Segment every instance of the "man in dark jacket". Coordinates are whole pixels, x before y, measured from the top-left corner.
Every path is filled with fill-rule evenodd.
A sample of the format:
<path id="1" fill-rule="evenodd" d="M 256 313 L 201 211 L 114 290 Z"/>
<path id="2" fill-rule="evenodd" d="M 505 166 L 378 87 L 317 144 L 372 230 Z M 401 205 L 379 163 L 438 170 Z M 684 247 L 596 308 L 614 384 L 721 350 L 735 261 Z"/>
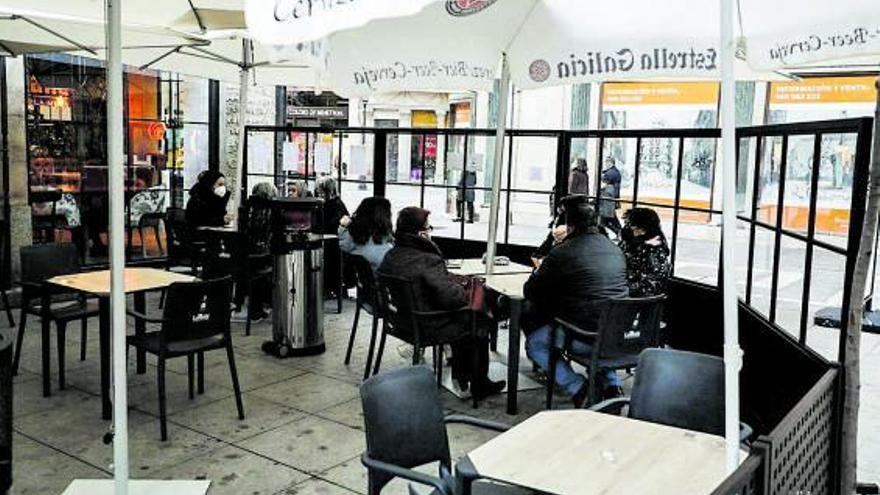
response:
<path id="1" fill-rule="evenodd" d="M 614 158 L 609 158 L 607 167 L 602 173 L 602 187 L 600 193 L 599 212 L 601 225 L 615 233 L 615 236 L 619 236 L 621 228 L 620 222 L 615 211 L 621 207 L 619 202 L 622 177 Z"/>
<path id="2" fill-rule="evenodd" d="M 549 368 L 549 357 L 552 334 L 553 318 L 558 317 L 570 322 L 587 331 L 596 331 L 599 314 L 595 301 L 624 297 L 628 295 L 625 258 L 619 248 L 599 231 L 595 211 L 588 205 L 580 202 L 566 210 L 567 234 L 562 242 L 552 248 L 525 285 L 524 294 L 532 307 L 525 327 L 528 334 L 526 347 L 529 357 L 545 371 Z M 587 382 L 565 362 L 560 360 L 556 367 L 556 383 L 571 395 L 576 406 L 580 407 L 586 398 Z M 611 369 L 603 372 L 606 379 L 604 396 L 619 396 L 621 381 Z M 587 357 L 591 354 L 591 345 L 582 341 L 575 341 L 568 351 Z"/>
<path id="3" fill-rule="evenodd" d="M 416 307 L 424 311 L 437 311 L 458 309 L 470 304 L 469 294 L 465 286 L 451 278 L 440 250 L 430 238 L 431 227 L 428 220 L 429 211 L 416 207 L 408 207 L 400 211 L 396 222 L 395 245 L 385 256 L 378 270 L 378 274 L 387 274 L 409 279 L 413 286 L 413 297 Z M 481 397 L 501 392 L 506 382 L 491 382 L 488 378 L 488 340 L 483 332 L 477 332 L 483 336 L 474 338 L 461 318 L 444 319 L 434 319 L 428 328 L 420 328 L 426 332 L 439 333 L 458 339 L 452 346 L 452 358 L 453 374 L 464 391 L 470 386 L 471 393 Z M 477 368 L 473 369 L 474 345 L 479 347 L 479 360 Z"/>
<path id="4" fill-rule="evenodd" d="M 475 171 L 470 170 L 463 173 L 461 177 L 456 195 L 456 201 L 457 217 L 453 221 L 457 222 L 464 221 L 464 210 L 466 205 L 467 215 L 467 223 L 474 223 L 475 211 L 474 205 L 475 197 L 475 193 L 474 189 L 477 184 L 477 175 Z"/>

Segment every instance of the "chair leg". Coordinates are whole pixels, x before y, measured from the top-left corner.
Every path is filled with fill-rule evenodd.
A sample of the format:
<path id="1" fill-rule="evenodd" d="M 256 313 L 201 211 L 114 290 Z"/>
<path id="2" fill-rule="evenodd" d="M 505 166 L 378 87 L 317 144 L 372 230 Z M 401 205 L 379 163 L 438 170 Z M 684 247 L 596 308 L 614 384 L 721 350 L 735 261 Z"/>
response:
<path id="1" fill-rule="evenodd" d="M 584 406 L 586 408 L 590 406 L 595 402 L 596 395 L 596 374 L 598 373 L 598 369 L 592 369 L 592 368 L 588 370 L 588 395 L 585 401 Z"/>
<path id="2" fill-rule="evenodd" d="M 204 394 L 205 387 L 204 380 L 204 370 L 205 366 L 204 361 L 204 353 L 200 351 L 197 355 L 197 394 Z"/>
<path id="3" fill-rule="evenodd" d="M 27 314 L 26 308 L 29 304 L 29 300 L 22 300 L 22 306 L 19 324 L 19 328 L 17 333 L 15 354 L 14 358 L 12 371 L 14 376 L 18 374 L 19 365 L 22 349 L 23 339 L 26 326 Z"/>
<path id="4" fill-rule="evenodd" d="M 476 370 L 480 369 L 479 362 L 480 364 L 481 344 L 477 345 L 473 345 L 472 354 L 472 372 L 469 378 L 472 402 L 472 406 L 475 410 L 478 406 L 477 395 L 475 389 L 476 378 L 482 379 L 483 377 L 475 377 Z M 485 377 L 488 383 L 488 377 Z"/>
<path id="5" fill-rule="evenodd" d="M 252 323 L 251 316 L 251 306 L 253 302 L 252 286 L 252 282 L 248 279 L 244 282 L 247 288 L 245 288 L 247 297 L 246 298 L 246 312 L 245 333 L 246 337 L 251 335 L 251 327 Z"/>
<path id="6" fill-rule="evenodd" d="M 423 352 L 421 347 L 419 345 L 415 344 L 413 345 L 413 349 L 412 366 L 416 366 L 420 364 L 420 359 L 422 351 Z"/>
<path id="7" fill-rule="evenodd" d="M 81 331 L 80 354 L 80 360 L 85 362 L 87 350 L 86 352 L 88 334 L 88 318 L 81 318 Z"/>
<path id="8" fill-rule="evenodd" d="M 160 435 L 162 441 L 167 441 L 166 397 L 165 390 L 165 383 L 166 363 L 164 357 L 160 356 L 158 360 L 157 372 L 159 403 L 160 427 Z"/>
<path id="9" fill-rule="evenodd" d="M 159 309 L 163 309 L 164 307 L 166 294 L 166 290 L 163 289 L 160 294 L 159 306 Z"/>
<path id="10" fill-rule="evenodd" d="M 145 241 L 144 232 L 143 228 L 140 226 L 138 226 L 138 230 L 140 238 L 142 257 L 145 258 L 147 257 L 146 245 Z"/>
<path id="11" fill-rule="evenodd" d="M 60 321 L 56 321 L 57 329 L 57 344 L 58 366 L 58 375 L 59 389 L 64 391 L 66 387 L 65 370 L 65 359 L 66 337 L 66 322 Z"/>
<path id="12" fill-rule="evenodd" d="M 161 239 L 161 232 L 158 223 L 153 226 L 153 228 L 157 244 L 159 251 L 159 255 L 161 256 L 165 254 Z"/>
<path id="13" fill-rule="evenodd" d="M 436 374 L 437 384 L 439 389 L 442 385 L 443 356 L 443 345 L 434 346 L 434 366 Z"/>
<path id="14" fill-rule="evenodd" d="M 228 341 L 226 347 L 227 354 L 233 386 L 235 394 L 236 404 L 239 420 L 244 420 L 245 416 L 242 399 L 242 396 L 235 362 L 233 348 L 230 340 Z"/>
<path id="15" fill-rule="evenodd" d="M 356 335 L 357 328 L 359 320 L 361 305 L 356 303 L 356 309 L 351 330 L 348 344 L 344 361 L 344 365 L 349 365 L 352 351 Z"/>
<path id="16" fill-rule="evenodd" d="M 0 297 L 2 297 L 2 301 L 4 305 L 5 310 L 8 320 L 10 328 L 15 328 L 15 323 L 14 319 L 8 298 L 7 291 L 5 290 L 0 290 Z"/>
<path id="17" fill-rule="evenodd" d="M 187 357 L 187 365 L 188 387 L 188 395 L 190 400 L 194 399 L 194 354 L 188 354 Z"/>
<path id="18" fill-rule="evenodd" d="M 556 383 L 556 370 L 559 357 L 559 351 L 552 341 L 551 343 L 549 353 L 549 364 L 547 372 L 546 399 L 546 409 L 552 409 L 552 403 L 554 391 Z"/>
<path id="19" fill-rule="evenodd" d="M 378 328 L 378 320 L 379 318 L 375 315 L 373 315 L 373 319 L 370 340 L 366 362 L 364 371 L 364 375 L 363 379 L 365 380 L 369 377 L 369 373 L 371 368 L 374 354 L 377 334 Z"/>
<path id="20" fill-rule="evenodd" d="M 496 322 L 496 324 L 489 333 L 489 343 L 491 352 L 497 352 L 497 344 L 499 332 L 498 325 Z"/>
<path id="21" fill-rule="evenodd" d="M 382 358 L 386 342 L 386 335 L 387 335 L 385 322 L 383 321 L 382 333 L 381 336 L 376 356 L 376 358 L 373 370 L 374 375 L 378 373 L 380 368 Z"/>

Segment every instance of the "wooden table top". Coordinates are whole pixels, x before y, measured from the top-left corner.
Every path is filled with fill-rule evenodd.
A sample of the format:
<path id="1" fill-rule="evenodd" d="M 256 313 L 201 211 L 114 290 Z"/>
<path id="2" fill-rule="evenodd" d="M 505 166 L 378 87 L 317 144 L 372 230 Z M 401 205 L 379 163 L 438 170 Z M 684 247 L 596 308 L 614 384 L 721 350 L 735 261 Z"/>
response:
<path id="1" fill-rule="evenodd" d="M 527 273 L 518 273 L 496 274 L 486 277 L 485 286 L 511 299 L 524 299 L 524 285 L 531 275 L 531 272 Z"/>
<path id="2" fill-rule="evenodd" d="M 237 227 L 230 225 L 224 226 L 200 226 L 195 230 L 202 231 L 214 232 L 223 233 L 237 233 L 238 231 Z"/>
<path id="3" fill-rule="evenodd" d="M 565 410 L 541 412 L 469 453 L 468 456 L 481 476 L 559 495 L 587 495 L 592 494 L 615 495 L 645 494 L 708 495 L 726 478 L 725 441 L 723 437 L 586 410 Z"/>
<path id="4" fill-rule="evenodd" d="M 481 275 L 486 273 L 486 266 L 481 259 L 453 259 L 447 261 L 447 267 L 450 273 L 465 275 Z M 533 267 L 511 262 L 506 265 L 495 265 L 494 272 L 496 274 L 525 273 L 532 273 Z"/>
<path id="5" fill-rule="evenodd" d="M 160 289 L 168 286 L 176 282 L 193 282 L 196 277 L 154 268 L 124 268 L 124 278 L 125 292 L 129 293 Z M 110 270 L 105 270 L 57 276 L 47 280 L 52 284 L 83 292 L 104 296 L 109 295 L 110 291 Z"/>

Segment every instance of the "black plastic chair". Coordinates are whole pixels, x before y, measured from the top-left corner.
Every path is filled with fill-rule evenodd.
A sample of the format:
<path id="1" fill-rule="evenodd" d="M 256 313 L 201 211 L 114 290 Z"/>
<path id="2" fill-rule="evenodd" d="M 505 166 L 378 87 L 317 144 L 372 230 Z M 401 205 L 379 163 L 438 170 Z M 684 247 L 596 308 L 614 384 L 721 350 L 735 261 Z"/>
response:
<path id="1" fill-rule="evenodd" d="M 35 241 L 42 243 L 51 243 L 55 241 L 55 230 L 61 227 L 65 222 L 64 216 L 57 213 L 57 203 L 62 199 L 62 191 L 56 189 L 46 190 L 30 191 L 28 195 L 29 203 L 33 209 L 33 205 L 49 205 L 49 213 L 39 214 L 32 215 L 32 230 Z"/>
<path id="2" fill-rule="evenodd" d="M 357 330 L 361 309 L 372 316 L 372 329 L 364 373 L 364 381 L 369 377 L 375 350 L 379 319 L 383 319 L 380 311 L 381 307 L 378 300 L 379 295 L 376 279 L 370 264 L 363 256 L 353 255 L 345 255 L 345 263 L 354 268 L 356 275 L 356 306 L 354 318 L 345 357 L 344 364 L 349 365 Z"/>
<path id="3" fill-rule="evenodd" d="M 444 416 L 441 400 L 430 369 L 424 366 L 415 366 L 382 373 L 365 381 L 360 388 L 365 427 L 366 449 L 362 456 L 362 462 L 368 472 L 368 495 L 379 495 L 383 487 L 396 477 L 434 488 L 435 494 L 452 495 L 454 483 L 446 424 L 459 423 L 499 432 L 505 431 L 510 427 L 501 424 L 460 415 Z M 502 485 L 477 482 L 474 488 L 486 485 L 492 488 L 491 493 L 515 495 L 531 492 Z M 438 476 L 433 476 L 416 471 L 412 468 L 435 462 L 439 463 Z M 474 493 L 481 493 L 481 489 L 475 489 Z"/>
<path id="4" fill-rule="evenodd" d="M 178 208 L 168 208 L 165 214 L 165 222 L 167 237 L 167 263 L 166 270 L 197 275 L 203 259 L 205 248 L 205 243 L 194 238 L 185 219 L 185 210 Z"/>
<path id="5" fill-rule="evenodd" d="M 55 243 L 27 246 L 20 248 L 21 268 L 21 312 L 12 373 L 17 373 L 21 356 L 22 347 L 28 314 L 43 317 L 41 302 L 43 290 L 49 290 L 56 299 L 49 307 L 49 319 L 55 322 L 57 331 L 58 373 L 59 389 L 65 390 L 65 364 L 66 330 L 68 323 L 79 320 L 81 325 L 80 359 L 85 361 L 88 329 L 87 318 L 99 316 L 98 300 L 89 299 L 55 287 L 44 285 L 45 281 L 56 276 L 80 272 L 80 258 L 76 245 L 68 243 Z M 42 343 L 45 349 L 50 345 L 45 339 Z"/>
<path id="6" fill-rule="evenodd" d="M 451 310 L 426 311 L 417 304 L 412 281 L 409 279 L 379 272 L 377 286 L 379 294 L 380 314 L 385 317 L 373 372 L 378 373 L 388 333 L 389 334 L 413 346 L 413 365 L 418 365 L 424 348 L 432 348 L 438 388 L 442 382 L 443 346 L 463 338 L 476 335 L 476 314 L 467 306 Z M 475 345 L 473 354 L 474 370 L 479 359 L 479 350 Z M 472 394 L 474 407 L 478 406 L 476 394 Z"/>
<path id="7" fill-rule="evenodd" d="M 16 324 L 13 315 L 7 292 L 10 284 L 10 272 L 8 264 L 3 261 L 3 265 L 0 269 L 0 302 L 2 302 L 8 321 L 10 327 L 14 328 Z M 6 220 L 0 220 L 0 261 L 5 260 L 7 246 L 6 239 L 8 231 L 8 224 Z"/>
<path id="8" fill-rule="evenodd" d="M 167 289 L 167 298 L 161 318 L 153 318 L 130 310 L 128 314 L 141 321 L 162 324 L 159 331 L 137 333 L 127 339 L 128 345 L 158 356 L 158 367 L 157 371 L 159 402 L 161 440 L 167 440 L 165 379 L 166 359 L 187 356 L 189 368 L 189 397 L 193 398 L 193 362 L 195 357 L 199 357 L 199 391 L 203 391 L 203 353 L 214 350 L 226 349 L 239 418 L 245 419 L 239 382 L 235 364 L 230 328 L 230 311 L 232 292 L 232 284 L 229 278 L 215 280 L 172 284 Z"/>
<path id="9" fill-rule="evenodd" d="M 247 232 L 226 232 L 222 233 L 206 232 L 206 244 L 205 261 L 203 265 L 203 275 L 207 278 L 231 277 L 235 284 L 237 293 L 242 295 L 235 298 L 236 305 L 241 305 L 246 297 L 249 305 L 253 303 L 256 286 L 255 282 L 262 280 L 272 280 L 273 272 L 273 265 L 271 256 L 266 252 L 252 252 L 253 245 L 251 238 Z M 252 320 L 250 311 L 246 313 L 245 328 L 245 335 L 249 336 L 251 332 Z"/>
<path id="10" fill-rule="evenodd" d="M 589 408 L 598 412 L 619 411 L 628 405 L 627 417 L 717 435 L 724 435 L 724 362 L 720 357 L 670 349 L 647 349 L 640 354 L 638 361 L 638 372 L 635 376 L 631 397 L 608 399 Z M 747 424 L 740 423 L 741 441 L 746 441 L 753 431 Z"/>
<path id="11" fill-rule="evenodd" d="M 560 358 L 566 358 L 585 366 L 589 372 L 587 404 L 592 404 L 597 396 L 596 383 L 601 369 L 617 370 L 634 368 L 637 364 L 639 355 L 643 349 L 660 346 L 660 325 L 663 302 L 667 299 L 664 294 L 645 298 L 627 298 L 602 300 L 592 303 L 599 314 L 597 332 L 593 332 L 582 329 L 572 323 L 558 318 L 551 334 L 553 344 L 559 340 L 559 332 L 563 333 L 564 339 L 562 348 L 551 344 L 546 395 L 546 408 L 551 409 L 555 384 L 556 364 Z M 593 348 L 591 356 L 587 358 L 568 352 L 574 340 L 591 342 Z"/>

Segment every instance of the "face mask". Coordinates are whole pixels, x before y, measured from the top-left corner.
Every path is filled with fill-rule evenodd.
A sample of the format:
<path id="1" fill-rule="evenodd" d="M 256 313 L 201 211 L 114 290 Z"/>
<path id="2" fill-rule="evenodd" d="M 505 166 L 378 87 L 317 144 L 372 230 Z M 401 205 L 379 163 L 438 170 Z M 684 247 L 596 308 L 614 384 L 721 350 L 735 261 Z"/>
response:
<path id="1" fill-rule="evenodd" d="M 225 197 L 227 190 L 225 186 L 219 186 L 213 189 L 213 191 L 215 195 L 221 198 Z"/>

